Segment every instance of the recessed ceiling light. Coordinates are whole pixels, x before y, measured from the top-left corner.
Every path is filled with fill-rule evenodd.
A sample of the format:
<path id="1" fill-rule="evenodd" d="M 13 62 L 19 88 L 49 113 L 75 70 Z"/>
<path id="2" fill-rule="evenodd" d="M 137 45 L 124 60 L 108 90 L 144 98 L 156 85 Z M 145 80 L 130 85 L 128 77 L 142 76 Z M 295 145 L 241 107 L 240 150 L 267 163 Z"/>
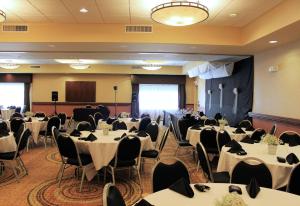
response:
<path id="1" fill-rule="evenodd" d="M 77 63 L 75 64 L 70 64 L 70 67 L 77 70 L 82 70 L 87 69 L 91 66 L 90 65 L 81 63 Z"/>
<path id="2" fill-rule="evenodd" d="M 143 65 L 142 67 L 143 69 L 152 71 L 161 69 L 161 66 L 160 65 L 150 64 L 148 65 Z"/>
<path id="3" fill-rule="evenodd" d="M 278 43 L 278 41 L 276 40 L 270 40 L 269 43 L 272 44 Z"/>
<path id="4" fill-rule="evenodd" d="M 85 8 L 81 8 L 80 11 L 82 13 L 87 13 L 88 11 L 89 10 Z"/>
<path id="5" fill-rule="evenodd" d="M 4 69 L 10 69 L 11 70 L 16 69 L 20 67 L 20 65 L 12 63 L 9 63 L 5 64 L 1 64 L 0 67 Z"/>
<path id="6" fill-rule="evenodd" d="M 53 48 L 56 46 L 52 44 L 51 44 L 49 45 L 48 46 L 48 47 Z"/>
<path id="7" fill-rule="evenodd" d="M 237 15 L 237 13 L 230 13 L 229 16 L 232 17 L 236 17 Z"/>

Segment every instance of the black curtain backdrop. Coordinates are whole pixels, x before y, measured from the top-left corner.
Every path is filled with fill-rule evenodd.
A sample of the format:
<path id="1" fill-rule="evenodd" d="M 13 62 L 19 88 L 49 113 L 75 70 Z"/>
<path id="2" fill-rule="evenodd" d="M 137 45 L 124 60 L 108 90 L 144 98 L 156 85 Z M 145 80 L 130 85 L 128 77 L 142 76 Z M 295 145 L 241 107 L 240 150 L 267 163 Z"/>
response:
<path id="1" fill-rule="evenodd" d="M 30 83 L 24 83 L 24 106 L 25 106 L 23 110 L 23 112 L 29 111 L 31 110 L 30 105 Z"/>
<path id="2" fill-rule="evenodd" d="M 248 112 L 252 112 L 253 98 L 253 91 L 254 69 L 254 57 L 250 57 L 234 64 L 234 68 L 232 76 L 228 77 L 213 79 L 206 80 L 205 88 L 206 94 L 205 112 L 208 117 L 214 117 L 216 113 L 221 113 L 228 121 L 231 126 L 236 126 L 241 120 L 245 119 L 249 119 Z M 238 88 L 238 98 L 237 113 L 235 114 L 233 113 L 233 109 L 235 97 L 233 90 L 234 88 Z M 223 84 L 223 106 L 224 107 L 220 108 L 220 93 L 219 84 Z M 211 110 L 209 110 L 209 99 L 208 90 L 212 90 L 211 99 Z"/>
<path id="3" fill-rule="evenodd" d="M 185 84 L 178 84 L 178 103 L 179 109 L 181 109 L 185 108 L 186 104 L 186 95 Z"/>
<path id="4" fill-rule="evenodd" d="M 132 92 L 131 109 L 131 116 L 133 117 L 137 117 L 135 118 L 139 117 L 139 84 L 132 84 Z"/>

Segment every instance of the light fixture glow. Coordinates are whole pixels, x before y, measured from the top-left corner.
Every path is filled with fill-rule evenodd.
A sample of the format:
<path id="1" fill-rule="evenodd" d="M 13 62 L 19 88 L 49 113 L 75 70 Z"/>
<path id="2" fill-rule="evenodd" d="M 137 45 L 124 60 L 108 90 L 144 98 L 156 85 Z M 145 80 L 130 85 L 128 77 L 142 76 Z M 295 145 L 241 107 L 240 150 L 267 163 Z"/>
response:
<path id="1" fill-rule="evenodd" d="M 6 13 L 4 11 L 0 10 L 0 22 L 4 22 L 6 19 Z"/>
<path id="2" fill-rule="evenodd" d="M 278 41 L 276 40 L 270 40 L 269 43 L 272 44 L 278 43 Z"/>
<path id="3" fill-rule="evenodd" d="M 82 13 L 87 13 L 88 11 L 89 10 L 85 8 L 81 8 L 80 11 Z"/>
<path id="4" fill-rule="evenodd" d="M 143 69 L 152 71 L 161 69 L 161 66 L 160 65 L 150 64 L 148 65 L 146 65 L 142 66 Z"/>
<path id="5" fill-rule="evenodd" d="M 205 20 L 209 17 L 209 12 L 207 7 L 199 3 L 194 2 L 182 1 L 173 1 L 175 2 L 170 2 L 159 5 L 151 9 L 151 18 L 155 21 L 159 23 L 171 26 L 185 26 L 195 24 L 201 22 Z"/>
<path id="6" fill-rule="evenodd" d="M 235 13 L 230 13 L 229 16 L 232 17 L 236 17 L 238 15 Z"/>
<path id="7" fill-rule="evenodd" d="M 16 69 L 20 67 L 20 65 L 12 63 L 8 63 L 4 64 L 0 64 L 0 67 L 4 69 L 8 69 L 11 70 Z"/>
<path id="8" fill-rule="evenodd" d="M 74 64 L 78 63 L 89 64 L 97 64 L 102 62 L 100 60 L 86 59 L 55 59 L 53 60 L 59 63 L 66 64 Z"/>
<path id="9" fill-rule="evenodd" d="M 77 70 L 82 70 L 87 69 L 91 66 L 90 65 L 81 63 L 77 63 L 75 64 L 70 64 L 70 67 Z"/>

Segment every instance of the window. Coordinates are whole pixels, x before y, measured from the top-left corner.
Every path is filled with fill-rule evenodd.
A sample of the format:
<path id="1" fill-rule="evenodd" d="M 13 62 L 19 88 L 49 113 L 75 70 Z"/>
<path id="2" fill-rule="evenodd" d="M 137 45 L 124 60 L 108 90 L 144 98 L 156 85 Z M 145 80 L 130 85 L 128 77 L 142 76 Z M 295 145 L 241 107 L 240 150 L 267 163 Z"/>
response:
<path id="1" fill-rule="evenodd" d="M 23 107 L 24 105 L 24 83 L 0 83 L 0 106 L 6 108 L 9 106 Z"/>
<path id="2" fill-rule="evenodd" d="M 158 115 L 164 110 L 170 111 L 174 111 L 178 110 L 178 85 L 172 84 L 140 84 L 139 87 L 139 103 L 140 113 L 148 113 L 153 117 L 157 116 Z"/>

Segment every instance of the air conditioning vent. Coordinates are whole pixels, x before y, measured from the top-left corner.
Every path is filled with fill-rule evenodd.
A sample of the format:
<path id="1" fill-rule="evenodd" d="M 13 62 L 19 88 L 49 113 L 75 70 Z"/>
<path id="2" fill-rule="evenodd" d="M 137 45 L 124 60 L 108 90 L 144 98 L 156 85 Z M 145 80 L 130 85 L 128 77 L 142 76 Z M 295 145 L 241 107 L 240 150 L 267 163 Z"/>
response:
<path id="1" fill-rule="evenodd" d="M 135 69 L 141 69 L 141 66 L 139 65 L 134 65 L 130 68 Z"/>
<path id="2" fill-rule="evenodd" d="M 31 65 L 30 68 L 40 68 L 40 65 Z"/>
<path id="3" fill-rule="evenodd" d="M 150 25 L 151 26 L 147 25 L 149 26 L 141 25 L 128 25 L 126 26 L 125 27 L 125 33 L 152 33 L 153 31 L 153 27 Z"/>
<path id="4" fill-rule="evenodd" d="M 7 32 L 27 32 L 28 30 L 28 26 L 26 25 L 3 25 L 2 30 L 2 31 Z"/>

